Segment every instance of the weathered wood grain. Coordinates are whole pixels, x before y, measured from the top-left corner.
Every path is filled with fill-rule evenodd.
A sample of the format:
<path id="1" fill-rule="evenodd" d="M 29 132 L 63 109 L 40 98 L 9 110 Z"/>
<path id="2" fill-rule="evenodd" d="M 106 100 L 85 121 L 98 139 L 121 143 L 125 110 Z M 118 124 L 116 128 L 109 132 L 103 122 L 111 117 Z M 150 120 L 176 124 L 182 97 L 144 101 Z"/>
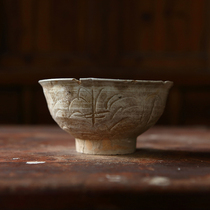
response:
<path id="1" fill-rule="evenodd" d="M 0 126 L 0 194 L 1 198 L 0 209 L 7 209 L 97 209 L 102 208 L 111 209 L 115 208 L 126 209 L 138 209 L 140 208 L 149 209 L 153 208 L 170 209 L 209 209 L 210 181 L 210 133 L 209 129 L 202 127 L 198 128 L 194 127 L 183 128 L 171 127 L 154 127 L 138 138 L 136 153 L 131 155 L 111 156 L 99 156 L 87 155 L 76 153 L 74 141 L 72 137 L 57 127 L 27 126 Z"/>

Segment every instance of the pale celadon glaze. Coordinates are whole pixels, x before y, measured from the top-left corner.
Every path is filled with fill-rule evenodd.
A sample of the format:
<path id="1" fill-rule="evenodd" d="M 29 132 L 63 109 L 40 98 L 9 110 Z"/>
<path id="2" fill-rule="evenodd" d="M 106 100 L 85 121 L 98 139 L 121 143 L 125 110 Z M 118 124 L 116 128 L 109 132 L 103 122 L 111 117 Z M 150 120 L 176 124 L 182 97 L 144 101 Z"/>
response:
<path id="1" fill-rule="evenodd" d="M 48 79 L 38 81 L 42 85 L 50 113 L 53 118 L 61 128 L 74 136 L 76 141 L 76 148 L 77 152 L 89 154 L 96 154 L 109 155 L 133 153 L 136 148 L 136 137 L 145 131 L 155 124 L 162 114 L 164 110 L 169 90 L 172 87 L 173 83 L 169 81 L 130 80 L 105 79 L 89 78 L 83 78 L 79 80 L 72 78 L 62 78 L 60 79 Z"/>

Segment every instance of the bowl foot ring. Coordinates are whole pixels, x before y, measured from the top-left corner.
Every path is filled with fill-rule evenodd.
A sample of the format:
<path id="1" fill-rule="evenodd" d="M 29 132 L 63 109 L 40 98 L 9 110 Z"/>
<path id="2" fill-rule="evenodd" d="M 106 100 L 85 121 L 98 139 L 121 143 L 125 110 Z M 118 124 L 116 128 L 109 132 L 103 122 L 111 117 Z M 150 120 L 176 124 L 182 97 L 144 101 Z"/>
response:
<path id="1" fill-rule="evenodd" d="M 92 140 L 85 140 L 76 138 L 75 140 L 76 146 L 76 151 L 80 153 L 90 154 L 99 155 L 112 155 L 125 154 L 129 154 L 135 152 L 136 148 L 136 138 L 120 139 L 112 139 Z"/>

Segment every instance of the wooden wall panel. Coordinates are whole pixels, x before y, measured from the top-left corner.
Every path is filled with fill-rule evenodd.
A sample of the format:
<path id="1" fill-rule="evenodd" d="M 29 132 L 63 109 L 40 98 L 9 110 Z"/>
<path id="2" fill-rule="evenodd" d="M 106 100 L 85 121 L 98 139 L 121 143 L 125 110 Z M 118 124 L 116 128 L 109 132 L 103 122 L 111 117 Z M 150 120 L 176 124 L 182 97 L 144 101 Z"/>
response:
<path id="1" fill-rule="evenodd" d="M 57 77 L 99 77 L 145 79 L 169 79 L 175 81 L 175 86 L 166 113 L 160 122 L 175 124 L 184 123 L 188 125 L 191 113 L 188 107 L 195 100 L 200 98 L 198 93 L 195 98 L 185 94 L 189 103 L 184 102 L 183 96 L 185 88 L 189 91 L 191 86 L 201 88 L 205 82 L 206 88 L 210 83 L 209 57 L 210 53 L 209 14 L 210 5 L 209 0 L 80 0 L 1 0 L 0 5 L 0 59 L 0 84 L 2 88 L 9 87 L 17 87 L 17 95 L 11 98 L 21 106 L 20 117 L 13 119 L 11 116 L 11 122 L 28 123 L 43 123 L 52 122 L 45 105 L 45 100 L 42 95 L 41 88 L 37 83 L 38 79 Z M 189 110 L 185 121 L 181 117 L 183 110 Z M 36 106 L 32 101 L 36 98 Z M 201 102 L 205 97 L 200 97 Z"/>
<path id="2" fill-rule="evenodd" d="M 26 53 L 30 52 L 34 50 L 35 40 L 35 34 L 36 32 L 34 26 L 34 2 L 33 0 L 20 0 L 16 2 L 16 4 L 19 3 L 19 6 L 15 7 L 17 11 L 19 7 L 20 19 L 19 17 L 18 21 L 21 26 L 19 29 L 21 34 L 20 39 L 20 45 L 18 51 L 22 53 Z M 7 10 L 8 15 L 9 14 L 12 14 L 11 10 L 10 12 L 11 6 L 10 4 L 10 6 Z M 9 25 L 8 23 L 8 27 L 11 28 L 13 27 L 9 26 Z M 8 22 L 10 20 L 12 19 L 8 18 Z"/>
<path id="3" fill-rule="evenodd" d="M 183 107 L 180 119 L 180 124 L 185 125 L 194 125 L 199 124 L 206 125 L 210 125 L 210 87 L 205 87 L 207 88 L 198 89 L 200 88 L 185 89 L 183 93 Z"/>
<path id="4" fill-rule="evenodd" d="M 136 67 L 144 71 L 162 71 L 168 71 L 171 73 L 188 73 L 192 71 L 200 72 L 201 69 L 205 69 L 206 61 L 203 38 L 205 31 L 204 27 L 206 23 L 205 12 L 206 1 L 191 1 L 187 0 L 169 1 L 163 0 L 157 1 L 124 1 L 123 40 L 123 55 L 120 61 L 121 66 Z"/>
<path id="5" fill-rule="evenodd" d="M 136 68 L 139 73 L 147 71 L 169 71 L 169 73 L 187 73 L 204 69 L 207 62 L 206 59 L 203 37 L 206 30 L 205 10 L 206 0 L 199 1 L 179 0 L 175 1 L 161 0 L 153 0 L 145 1 L 133 0 L 129 1 L 125 0 L 103 0 L 99 1 L 93 0 L 68 0 L 60 2 L 53 0 L 27 0 L 13 1 L 9 0 L 4 3 L 6 12 L 7 28 L 6 32 L 7 36 L 7 48 L 10 53 L 2 57 L 0 63 L 4 66 L 27 66 L 30 62 L 30 66 L 46 66 L 50 67 L 64 63 L 70 67 L 75 66 L 75 62 L 79 61 L 81 67 L 94 66 L 99 68 L 105 66 L 132 68 Z"/>
<path id="6" fill-rule="evenodd" d="M 51 9 L 51 1 L 49 0 L 35 0 L 37 1 L 33 2 L 37 4 L 34 6 L 36 9 L 36 15 L 35 19 L 36 23 L 35 28 L 36 26 L 35 37 L 35 43 L 36 49 L 39 53 L 39 51 L 44 52 L 50 52 L 48 51 L 52 50 L 52 45 L 53 41 L 51 35 L 51 20 L 52 16 Z"/>
<path id="7" fill-rule="evenodd" d="M 21 119 L 21 97 L 20 90 L 16 87 L 1 87 L 0 92 L 1 99 L 0 112 L 0 122 L 3 123 L 19 123 Z"/>
<path id="8" fill-rule="evenodd" d="M 7 50 L 11 52 L 11 53 L 16 52 L 20 50 L 22 36 L 21 25 L 21 16 L 20 5 L 18 0 L 9 0 L 7 1 L 3 1 L 3 5 L 5 12 L 5 17 L 2 17 L 3 21 L 5 21 L 5 30 L 6 38 L 5 43 L 6 41 L 6 46 Z"/>
<path id="9" fill-rule="evenodd" d="M 201 51 L 201 41 L 205 19 L 204 15 L 205 5 L 205 1 L 201 0 L 201 1 L 192 0 L 194 1 L 184 0 L 169 1 L 164 0 L 148 1 L 128 1 L 124 0 L 124 18 L 123 22 L 124 28 L 124 51 L 136 51 L 163 52 L 161 51 L 170 52 L 178 52 Z M 129 46 L 130 43 L 134 43 L 130 47 Z M 131 42 L 127 41 L 132 38 Z"/>
<path id="10" fill-rule="evenodd" d="M 54 0 L 55 1 L 51 1 L 52 5 L 51 24 L 52 34 L 51 32 L 52 38 L 52 45 L 53 51 L 57 51 L 59 52 L 66 51 L 71 52 L 76 50 L 77 38 L 77 24 L 76 26 L 77 18 L 77 9 L 76 11 L 77 2 L 76 0 L 68 1 L 64 0 L 61 4 Z"/>

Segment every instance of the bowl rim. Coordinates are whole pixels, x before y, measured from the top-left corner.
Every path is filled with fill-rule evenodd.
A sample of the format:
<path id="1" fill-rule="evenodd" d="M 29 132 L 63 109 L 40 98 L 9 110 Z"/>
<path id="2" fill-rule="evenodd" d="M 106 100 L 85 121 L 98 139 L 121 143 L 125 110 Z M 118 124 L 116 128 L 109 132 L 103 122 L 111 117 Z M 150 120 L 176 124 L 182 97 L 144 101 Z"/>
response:
<path id="1" fill-rule="evenodd" d="M 89 77 L 91 78 L 78 78 L 80 79 L 72 78 L 58 78 L 44 79 L 37 81 L 41 84 L 42 83 L 49 82 L 68 81 L 73 81 L 79 83 L 83 81 L 93 81 L 110 82 L 121 82 L 138 83 L 156 83 L 169 84 L 173 85 L 173 82 L 168 80 L 162 81 L 164 80 L 142 80 L 126 79 L 118 79 L 102 78 L 95 78 Z"/>

